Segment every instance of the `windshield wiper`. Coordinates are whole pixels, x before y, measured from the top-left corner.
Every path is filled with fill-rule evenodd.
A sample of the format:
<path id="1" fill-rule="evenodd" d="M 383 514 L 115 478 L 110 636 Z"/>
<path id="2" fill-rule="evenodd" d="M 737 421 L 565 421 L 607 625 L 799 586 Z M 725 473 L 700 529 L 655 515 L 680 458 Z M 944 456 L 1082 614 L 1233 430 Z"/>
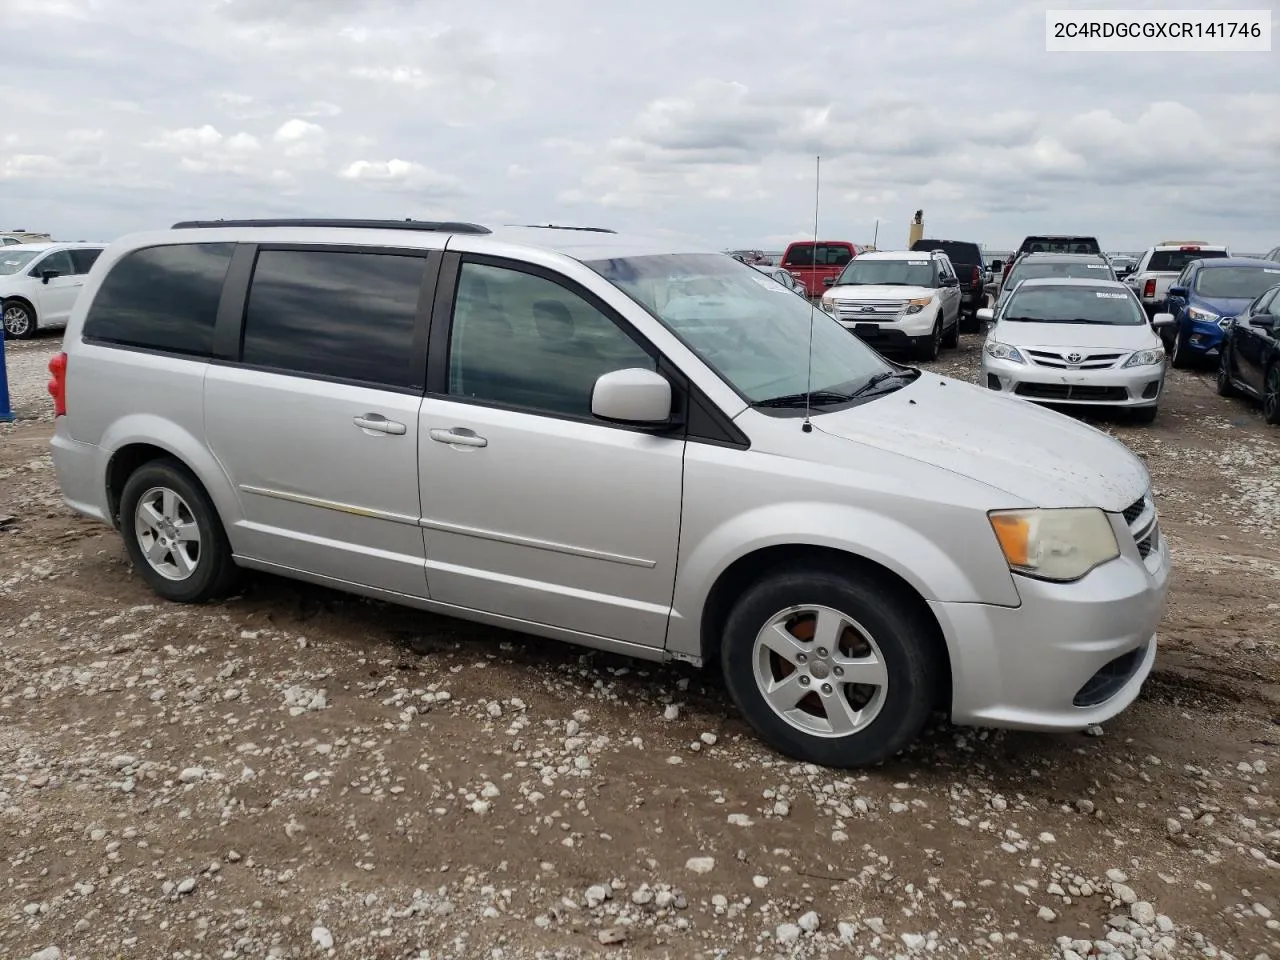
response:
<path id="1" fill-rule="evenodd" d="M 753 407 L 785 408 L 806 407 L 806 397 L 808 405 L 819 406 L 846 402 L 852 398 L 848 395 L 828 390 L 817 390 L 807 393 L 796 393 L 770 398 L 752 403 Z"/>
<path id="2" fill-rule="evenodd" d="M 920 370 L 913 368 L 901 371 L 886 371 L 875 375 L 850 395 L 850 399 L 856 398 L 867 395 L 881 385 L 890 380 L 899 379 L 913 380 L 919 376 Z M 893 389 L 900 389 L 898 386 Z"/>

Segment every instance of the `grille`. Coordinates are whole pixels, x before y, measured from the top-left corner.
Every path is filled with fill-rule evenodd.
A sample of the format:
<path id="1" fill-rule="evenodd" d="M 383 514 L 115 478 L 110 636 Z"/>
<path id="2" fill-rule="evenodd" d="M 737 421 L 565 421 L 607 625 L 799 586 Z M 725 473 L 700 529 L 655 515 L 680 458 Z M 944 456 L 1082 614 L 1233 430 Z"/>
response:
<path id="1" fill-rule="evenodd" d="M 906 300 L 869 301 L 860 301 L 845 300 L 836 302 L 837 317 L 842 320 L 875 322 L 881 320 L 896 319 L 906 305 Z"/>
<path id="2" fill-rule="evenodd" d="M 1160 532 L 1154 503 L 1148 494 L 1123 510 L 1122 515 L 1134 538 L 1139 555 L 1145 560 L 1159 545 Z"/>
<path id="3" fill-rule="evenodd" d="M 1134 674 L 1140 665 L 1147 649 L 1145 645 L 1120 656 L 1109 662 L 1092 676 L 1079 690 L 1073 698 L 1073 704 L 1078 707 L 1090 707 L 1098 705 L 1109 699 L 1121 690 Z"/>
<path id="4" fill-rule="evenodd" d="M 1124 510 L 1122 514 L 1127 524 L 1132 525 L 1142 514 L 1146 508 L 1147 499 L 1144 495 Z"/>
<path id="5" fill-rule="evenodd" d="M 1122 402 L 1128 398 L 1126 389 L 1122 387 L 1112 387 L 1072 384 L 1054 384 L 1020 383 L 1014 392 L 1022 396 L 1046 400 L 1108 402 Z"/>
<path id="6" fill-rule="evenodd" d="M 1051 351 L 1027 350 L 1026 352 L 1033 362 L 1039 365 L 1059 369 L 1106 369 L 1114 366 L 1125 354 L 1121 352 L 1091 353 L 1084 351 L 1073 351 L 1069 350 L 1061 352 Z M 1071 361 L 1071 357 L 1078 358 Z"/>

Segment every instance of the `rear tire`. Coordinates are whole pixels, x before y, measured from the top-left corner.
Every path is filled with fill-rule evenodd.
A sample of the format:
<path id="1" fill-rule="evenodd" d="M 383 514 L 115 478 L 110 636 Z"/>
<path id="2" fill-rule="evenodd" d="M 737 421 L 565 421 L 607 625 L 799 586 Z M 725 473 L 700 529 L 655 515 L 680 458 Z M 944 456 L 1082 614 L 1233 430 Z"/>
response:
<path id="1" fill-rule="evenodd" d="M 879 577 L 828 565 L 801 564 L 767 574 L 742 593 L 726 622 L 721 647 L 721 665 L 727 688 L 738 709 L 766 743 L 793 759 L 839 768 L 867 766 L 888 759 L 916 739 L 938 701 L 946 660 L 936 652 L 936 625 L 901 586 Z"/>
<path id="2" fill-rule="evenodd" d="M 1219 396 L 1226 398 L 1232 398 L 1237 396 L 1238 392 L 1231 381 L 1229 369 L 1230 355 L 1224 344 L 1221 355 L 1217 374 L 1216 391 Z"/>
<path id="3" fill-rule="evenodd" d="M 11 299 L 4 301 L 0 309 L 6 339 L 15 340 L 24 340 L 33 337 L 37 329 L 37 321 L 34 309 L 25 303 L 20 301 Z"/>
<path id="4" fill-rule="evenodd" d="M 1280 426 L 1280 361 L 1273 361 L 1268 368 L 1264 376 L 1262 404 L 1264 420 L 1270 425 Z"/>
<path id="5" fill-rule="evenodd" d="M 181 463 L 169 457 L 143 463 L 125 482 L 120 501 L 120 527 L 127 552 L 135 568 L 155 593 L 167 600 L 182 603 L 201 603 L 227 593 L 234 584 L 240 572 L 234 563 L 229 543 L 215 507 L 199 483 Z"/>

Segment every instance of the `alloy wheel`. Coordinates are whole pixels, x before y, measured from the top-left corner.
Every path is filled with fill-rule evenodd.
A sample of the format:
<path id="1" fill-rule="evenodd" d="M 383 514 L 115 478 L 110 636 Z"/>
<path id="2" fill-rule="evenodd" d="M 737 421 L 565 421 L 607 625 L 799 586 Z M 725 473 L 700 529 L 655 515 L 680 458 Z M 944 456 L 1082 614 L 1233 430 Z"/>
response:
<path id="1" fill-rule="evenodd" d="M 187 502 L 175 491 L 166 487 L 151 487 L 139 498 L 134 515 L 135 534 L 147 562 L 156 573 L 169 580 L 182 581 L 192 576 L 200 560 L 201 532 L 195 516 Z"/>
<path id="2" fill-rule="evenodd" d="M 31 329 L 31 320 L 29 312 L 23 307 L 15 303 L 4 308 L 3 323 L 6 336 L 15 339 L 27 337 Z"/>

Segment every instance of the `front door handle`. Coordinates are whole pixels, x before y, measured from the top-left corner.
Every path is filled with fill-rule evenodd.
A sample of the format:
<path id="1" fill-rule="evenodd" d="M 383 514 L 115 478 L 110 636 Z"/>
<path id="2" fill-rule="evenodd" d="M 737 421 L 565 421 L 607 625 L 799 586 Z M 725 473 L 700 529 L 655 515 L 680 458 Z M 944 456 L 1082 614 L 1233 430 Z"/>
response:
<path id="1" fill-rule="evenodd" d="M 385 416 L 375 413 L 367 413 L 361 416 L 354 417 L 353 422 L 356 426 L 364 430 L 393 435 L 404 435 L 407 429 L 405 424 L 389 420 Z"/>
<path id="2" fill-rule="evenodd" d="M 448 429 L 436 428 L 429 430 L 429 436 L 435 441 L 458 446 L 481 447 L 487 446 L 487 439 L 479 436 L 467 428 L 458 428 Z"/>

